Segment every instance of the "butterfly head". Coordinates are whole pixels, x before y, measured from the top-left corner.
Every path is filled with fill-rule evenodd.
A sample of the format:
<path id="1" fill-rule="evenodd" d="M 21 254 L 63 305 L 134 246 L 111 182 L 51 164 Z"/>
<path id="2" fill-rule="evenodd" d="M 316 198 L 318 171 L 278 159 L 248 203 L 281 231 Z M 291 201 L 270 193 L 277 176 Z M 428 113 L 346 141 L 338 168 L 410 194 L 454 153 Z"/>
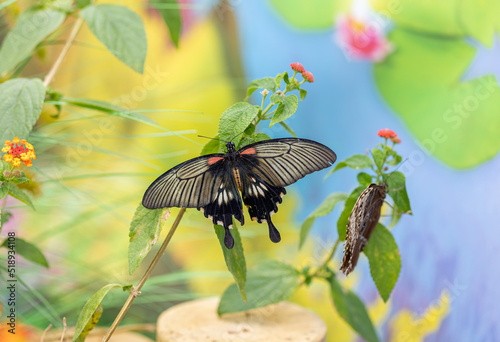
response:
<path id="1" fill-rule="evenodd" d="M 231 142 L 226 142 L 226 145 L 227 153 L 235 152 L 236 150 L 235 145 L 234 143 L 230 141 Z"/>

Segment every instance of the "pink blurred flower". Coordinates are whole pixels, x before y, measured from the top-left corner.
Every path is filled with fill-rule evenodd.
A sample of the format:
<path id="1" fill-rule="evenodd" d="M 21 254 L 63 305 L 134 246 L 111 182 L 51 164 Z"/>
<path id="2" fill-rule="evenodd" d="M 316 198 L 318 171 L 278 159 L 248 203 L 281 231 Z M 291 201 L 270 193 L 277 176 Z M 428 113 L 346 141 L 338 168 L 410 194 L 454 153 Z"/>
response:
<path id="1" fill-rule="evenodd" d="M 393 49 L 392 44 L 387 40 L 381 27 L 375 25 L 375 20 L 370 26 L 370 21 L 363 21 L 355 18 L 351 15 L 343 15 L 338 18 L 336 28 L 335 41 L 346 53 L 349 57 L 377 62 L 382 61 Z"/>

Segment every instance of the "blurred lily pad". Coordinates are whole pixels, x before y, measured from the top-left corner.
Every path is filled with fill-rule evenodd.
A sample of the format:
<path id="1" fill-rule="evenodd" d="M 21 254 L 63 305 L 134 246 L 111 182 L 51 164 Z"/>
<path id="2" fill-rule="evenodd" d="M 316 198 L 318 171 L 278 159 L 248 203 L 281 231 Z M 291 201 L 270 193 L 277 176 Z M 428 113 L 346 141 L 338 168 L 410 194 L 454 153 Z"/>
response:
<path id="1" fill-rule="evenodd" d="M 283 18 L 290 24 L 298 28 L 305 29 L 323 29 L 330 28 L 334 23 L 335 16 L 342 12 L 347 12 L 350 6 L 350 1 L 346 0 L 314 0 L 310 1 L 294 0 L 271 0 L 270 2 Z"/>
<path id="2" fill-rule="evenodd" d="M 439 36 L 425 35 L 397 27 L 390 35 L 389 39 L 397 48 L 396 52 L 375 67 L 375 77 L 380 91 L 389 104 L 402 118 L 424 148 L 449 166 L 462 169 L 475 166 L 495 156 L 500 149 L 500 118 L 497 114 L 500 107 L 500 89 L 494 76 L 487 76 L 464 82 L 460 79 L 474 56 L 475 50 L 462 39 L 447 39 Z"/>

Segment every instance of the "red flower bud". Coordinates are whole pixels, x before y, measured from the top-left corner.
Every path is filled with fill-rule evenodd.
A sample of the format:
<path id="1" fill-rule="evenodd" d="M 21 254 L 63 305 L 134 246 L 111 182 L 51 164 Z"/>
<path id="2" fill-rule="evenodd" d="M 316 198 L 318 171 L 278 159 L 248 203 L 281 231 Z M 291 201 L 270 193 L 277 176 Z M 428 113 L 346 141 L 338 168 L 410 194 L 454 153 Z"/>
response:
<path id="1" fill-rule="evenodd" d="M 400 138 L 396 136 L 396 137 L 391 138 L 391 141 L 396 144 L 397 144 L 401 143 L 401 139 Z"/>
<path id="2" fill-rule="evenodd" d="M 291 63 L 290 65 L 293 70 L 299 73 L 303 73 L 305 70 L 301 63 L 295 62 L 297 63 Z"/>
<path id="3" fill-rule="evenodd" d="M 386 129 L 382 129 L 378 131 L 377 135 L 379 136 L 387 139 L 388 138 L 390 139 L 398 137 L 397 136 L 397 135 L 394 131 L 387 128 Z"/>
<path id="4" fill-rule="evenodd" d="M 302 77 L 308 81 L 308 82 L 312 83 L 314 82 L 314 78 L 312 73 L 308 71 L 304 71 L 303 73 L 302 71 Z"/>

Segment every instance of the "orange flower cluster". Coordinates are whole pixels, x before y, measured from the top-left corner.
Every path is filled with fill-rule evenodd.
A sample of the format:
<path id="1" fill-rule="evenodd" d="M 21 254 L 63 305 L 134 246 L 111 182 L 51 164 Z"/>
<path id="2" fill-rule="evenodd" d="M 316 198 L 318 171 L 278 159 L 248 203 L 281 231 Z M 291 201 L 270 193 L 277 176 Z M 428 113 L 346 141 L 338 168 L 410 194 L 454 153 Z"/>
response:
<path id="1" fill-rule="evenodd" d="M 30 167 L 32 166 L 32 160 L 36 160 L 36 155 L 33 146 L 24 139 L 20 140 L 17 136 L 12 141 L 8 140 L 5 141 L 5 146 L 0 150 L 6 154 L 2 158 L 7 162 L 11 162 L 14 167 L 19 167 L 22 162 L 25 166 Z"/>
<path id="2" fill-rule="evenodd" d="M 383 129 L 382 129 L 377 132 L 377 135 L 384 138 L 389 139 L 394 143 L 396 144 L 401 143 L 401 140 L 394 131 L 387 128 Z"/>

